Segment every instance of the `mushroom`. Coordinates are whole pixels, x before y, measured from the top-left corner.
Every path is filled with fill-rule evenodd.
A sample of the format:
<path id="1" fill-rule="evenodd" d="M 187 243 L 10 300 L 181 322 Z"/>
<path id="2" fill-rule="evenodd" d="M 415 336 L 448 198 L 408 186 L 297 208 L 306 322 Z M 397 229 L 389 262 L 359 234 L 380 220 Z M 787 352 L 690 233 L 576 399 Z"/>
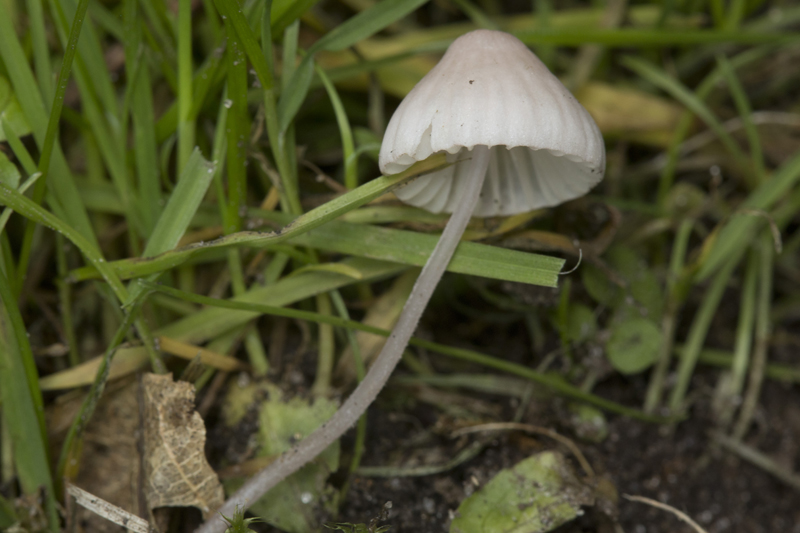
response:
<path id="1" fill-rule="evenodd" d="M 396 191 L 396 195 L 405 202 L 436 213 L 457 211 L 470 170 L 478 161 L 474 147 L 483 146 L 490 148 L 491 155 L 484 181 L 475 185 L 482 190 L 473 215 L 483 217 L 515 214 L 538 208 L 554 206 L 584 194 L 602 179 L 605 165 L 605 151 L 602 136 L 592 118 L 563 85 L 523 43 L 509 33 L 487 30 L 476 30 L 455 40 L 442 59 L 408 94 L 391 118 L 381 147 L 379 163 L 384 174 L 398 173 L 435 153 L 444 152 L 455 165 L 425 176 Z M 473 165 L 465 162 L 473 156 Z"/>
<path id="2" fill-rule="evenodd" d="M 254 500 L 315 457 L 353 425 L 380 392 L 398 362 L 471 217 L 509 215 L 558 204 L 586 193 L 603 178 L 606 156 L 602 136 L 589 114 L 536 56 L 518 38 L 500 31 L 476 30 L 455 40 L 437 65 L 409 93 L 392 116 L 381 147 L 379 163 L 382 173 L 395 174 L 436 153 L 445 152 L 452 166 L 424 176 L 396 191 L 400 200 L 436 213 L 453 213 L 436 246 L 418 278 L 391 335 L 363 381 L 328 422 L 251 479 L 219 511 L 231 513 L 236 503 Z M 218 531 L 205 525 L 202 532 Z"/>

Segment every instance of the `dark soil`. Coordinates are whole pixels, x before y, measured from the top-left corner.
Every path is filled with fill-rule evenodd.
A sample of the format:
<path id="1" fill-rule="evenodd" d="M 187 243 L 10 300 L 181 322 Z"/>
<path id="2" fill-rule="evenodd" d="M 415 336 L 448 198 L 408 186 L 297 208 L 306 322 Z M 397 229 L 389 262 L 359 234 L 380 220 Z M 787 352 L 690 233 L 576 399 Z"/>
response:
<path id="1" fill-rule="evenodd" d="M 619 493 L 649 497 L 684 511 L 710 533 L 800 533 L 800 494 L 762 470 L 725 451 L 714 449 L 709 443 L 709 421 L 697 412 L 703 409 L 699 406 L 691 419 L 677 426 L 673 435 L 658 426 L 615 416 L 609 416 L 610 434 L 601 444 L 580 443 L 580 447 L 598 473 L 609 475 Z M 462 499 L 475 489 L 474 480 L 483 485 L 501 469 L 509 467 L 532 453 L 558 446 L 544 437 L 534 439 L 515 434 L 495 438 L 479 456 L 446 473 L 418 478 L 355 478 L 340 520 L 363 523 L 377 513 L 385 501 L 392 501 L 391 526 L 394 533 L 447 532 L 450 518 Z M 800 396 L 797 391 L 772 385 L 765 391 L 762 410 L 764 429 L 755 430 L 748 443 L 774 456 L 794 458 L 800 432 L 797 425 Z M 626 533 L 687 533 L 694 530 L 667 512 L 638 503 L 619 499 L 619 524 Z M 396 455 L 398 444 L 410 438 L 388 417 L 373 413 L 370 419 L 371 444 L 364 459 L 364 464 L 384 464 L 387 458 Z M 599 514 L 588 512 L 582 520 L 561 527 L 558 532 L 602 532 Z M 543 421 L 527 417 L 527 423 L 541 425 Z M 786 468 L 794 466 L 790 460 Z"/>
<path id="2" fill-rule="evenodd" d="M 597 443 L 580 440 L 569 421 L 568 401 L 538 392 L 523 411 L 521 422 L 553 429 L 575 441 L 598 475 L 611 480 L 620 496 L 616 504 L 617 525 L 598 509 L 587 508 L 582 517 L 557 529 L 557 533 L 688 533 L 694 530 L 666 511 L 623 499 L 623 494 L 644 496 L 670 505 L 686 513 L 710 533 L 800 533 L 800 493 L 768 473 L 712 443 L 710 431 L 715 428 L 709 402 L 719 369 L 699 367 L 692 385 L 695 402 L 687 419 L 671 429 L 607 413 L 608 437 Z M 570 456 L 569 450 L 548 437 L 512 432 L 491 435 L 479 455 L 443 473 L 419 477 L 354 477 L 336 522 L 367 523 L 380 512 L 386 502 L 393 502 L 388 523 L 393 533 L 446 532 L 460 502 L 502 470 L 533 454 L 555 448 Z M 362 466 L 411 466 L 444 464 L 476 439 L 485 438 L 475 434 L 452 440 L 450 432 L 461 425 L 493 421 L 511 421 L 520 407 L 516 398 L 452 389 L 437 388 L 481 412 L 471 419 L 461 419 L 422 400 L 419 387 L 394 385 L 385 391 L 369 412 L 368 433 Z M 800 442 L 800 390 L 768 380 L 762 393 L 756 422 L 744 442 L 767 455 L 790 471 L 797 471 Z M 501 324 L 480 323 L 444 312 L 429 311 L 418 335 L 451 345 L 469 347 L 532 366 L 530 343 L 525 329 L 513 321 Z M 595 387 L 594 393 L 629 406 L 640 406 L 647 383 L 647 373 L 628 379 L 612 373 Z M 442 373 L 487 371 L 433 354 L 419 354 Z M 344 438 L 342 465 L 349 465 L 353 431 Z M 544 344 L 552 349 L 559 341 L 549 337 Z M 340 474 L 333 482 L 343 483 L 345 476 Z M 436 320 L 435 335 L 430 325 L 433 316 Z M 260 531 L 277 531 L 261 524 Z"/>

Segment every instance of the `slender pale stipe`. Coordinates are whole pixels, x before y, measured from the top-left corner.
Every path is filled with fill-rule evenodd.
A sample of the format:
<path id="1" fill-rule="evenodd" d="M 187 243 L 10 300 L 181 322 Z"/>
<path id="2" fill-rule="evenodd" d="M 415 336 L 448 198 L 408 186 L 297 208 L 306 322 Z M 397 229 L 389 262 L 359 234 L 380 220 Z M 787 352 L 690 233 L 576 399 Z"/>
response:
<path id="1" fill-rule="evenodd" d="M 550 71 L 518 38 L 500 31 L 476 30 L 455 39 L 440 62 L 405 97 L 387 125 L 379 156 L 379 167 L 384 174 L 395 174 L 435 154 L 445 153 L 453 165 L 421 177 L 395 192 L 400 200 L 433 212 L 453 214 L 416 283 L 390 338 L 365 378 L 339 410 L 327 423 L 243 486 L 220 511 L 229 515 L 237 504 L 250 505 L 287 476 L 309 462 L 354 424 L 381 390 L 397 364 L 471 217 L 505 216 L 556 205 L 584 194 L 601 180 L 605 169 L 605 150 L 602 135 L 589 114 Z M 220 520 L 211 520 L 198 531 L 202 533 L 221 533 L 226 525 Z"/>
<path id="2" fill-rule="evenodd" d="M 230 516 L 238 506 L 246 507 L 257 500 L 284 479 L 312 460 L 350 428 L 360 417 L 382 389 L 399 361 L 437 284 L 444 273 L 477 204 L 489 162 L 489 147 L 477 145 L 473 148 L 466 186 L 460 194 L 459 207 L 451 216 L 435 248 L 421 272 L 403 309 L 396 326 L 378 357 L 363 380 L 332 418 L 269 466 L 254 476 L 233 495 L 217 513 Z M 196 533 L 222 533 L 227 526 L 221 518 L 206 521 Z"/>

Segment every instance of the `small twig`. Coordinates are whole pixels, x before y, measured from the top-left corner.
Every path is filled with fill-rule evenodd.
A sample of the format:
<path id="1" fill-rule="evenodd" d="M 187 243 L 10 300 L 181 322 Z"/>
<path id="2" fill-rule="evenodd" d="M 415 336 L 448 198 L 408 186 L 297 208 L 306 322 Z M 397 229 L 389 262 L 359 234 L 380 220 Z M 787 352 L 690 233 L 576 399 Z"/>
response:
<path id="1" fill-rule="evenodd" d="M 587 475 L 591 477 L 595 477 L 595 472 L 576 444 L 570 439 L 548 428 L 520 423 L 512 423 L 491 423 L 472 426 L 463 428 L 455 431 L 451 436 L 455 437 L 471 433 L 486 431 L 509 431 L 518 430 L 547 436 L 565 445 L 575 457 Z"/>
<path id="2" fill-rule="evenodd" d="M 581 247 L 580 247 L 578 243 L 575 244 L 576 248 L 577 247 L 579 255 L 578 260 L 575 266 L 571 269 L 567 271 L 563 272 L 559 272 L 558 276 L 563 276 L 571 274 L 575 272 L 581 264 L 583 256 L 583 251 Z"/>
<path id="3" fill-rule="evenodd" d="M 708 533 L 702 527 L 695 522 L 686 514 L 671 506 L 652 499 L 640 496 L 628 495 L 626 493 L 623 497 L 629 500 L 647 504 L 648 505 L 665 510 L 673 514 L 681 520 L 690 525 L 693 529 L 699 533 Z"/>
<path id="4" fill-rule="evenodd" d="M 751 463 L 796 489 L 800 491 L 800 476 L 783 466 L 778 464 L 771 458 L 765 454 L 733 438 L 716 431 L 713 435 L 714 440 L 725 448 L 734 453 L 743 459 Z"/>
<path id="5" fill-rule="evenodd" d="M 328 175 L 312 162 L 307 160 L 302 160 L 301 164 L 315 173 L 315 180 L 319 183 L 323 183 L 330 189 L 336 193 L 340 194 L 345 193 L 349 190 L 346 187 Z"/>
<path id="6" fill-rule="evenodd" d="M 75 498 L 76 503 L 103 518 L 136 533 L 157 533 L 158 530 L 154 528 L 145 520 L 127 511 L 72 484 L 67 484 L 67 490 L 68 494 Z"/>
<path id="7" fill-rule="evenodd" d="M 482 451 L 486 444 L 485 442 L 474 442 L 462 450 L 454 457 L 445 463 L 432 465 L 423 465 L 411 467 L 371 466 L 361 466 L 356 470 L 356 474 L 363 477 L 415 477 L 432 475 L 448 471 L 454 468 L 478 455 Z"/>

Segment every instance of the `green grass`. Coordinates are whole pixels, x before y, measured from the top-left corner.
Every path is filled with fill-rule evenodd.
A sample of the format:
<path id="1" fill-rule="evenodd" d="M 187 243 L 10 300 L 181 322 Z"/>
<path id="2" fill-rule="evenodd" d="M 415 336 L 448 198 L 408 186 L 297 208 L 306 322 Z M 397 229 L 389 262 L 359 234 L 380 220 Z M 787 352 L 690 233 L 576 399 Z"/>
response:
<path id="1" fill-rule="evenodd" d="M 255 379 L 270 373 L 269 332 L 280 316 L 310 324 L 307 341 L 318 358 L 312 394 L 324 396 L 334 387 L 337 358 L 349 346 L 363 376 L 356 330 L 385 336 L 388 332 L 359 320 L 401 272 L 423 265 L 446 218 L 392 203 L 391 190 L 446 163 L 440 155 L 395 176 L 380 176 L 376 161 L 383 125 L 401 95 L 425 74 L 454 38 L 476 27 L 510 30 L 536 51 L 556 73 L 577 83 L 575 91 L 602 84 L 619 96 L 614 103 L 586 102 L 596 116 L 615 116 L 617 123 L 602 122 L 610 157 L 606 181 L 587 202 L 520 218 L 473 224 L 473 235 L 490 235 L 481 242 L 462 242 L 448 270 L 481 279 L 479 287 L 451 280 L 453 313 L 461 296 L 485 301 L 484 323 L 526 323 L 537 347 L 544 337 L 559 347 L 549 355 L 532 348 L 528 358 L 538 369 L 505 360 L 490 347 L 477 351 L 416 338 L 411 344 L 450 361 L 524 379 L 565 398 L 651 422 L 676 424 L 706 392 L 693 386 L 698 371 L 712 373 L 719 383 L 713 397 L 720 430 L 739 441 L 748 433 L 766 380 L 798 381 L 797 369 L 769 351 L 777 335 L 793 336 L 788 317 L 797 305 L 800 192 L 800 142 L 773 143 L 788 136 L 774 124 L 754 121 L 753 112 L 767 109 L 797 116 L 799 73 L 781 71 L 775 58 L 796 59 L 800 8 L 784 6 L 778 19 L 764 2 L 665 3 L 627 6 L 621 23 L 609 25 L 602 7 L 559 8 L 556 2 L 536 2 L 532 13 L 504 14 L 498 2 L 458 0 L 449 12 L 422 0 L 343 2 L 209 0 L 199 3 L 2 0 L 0 8 L 0 304 L 0 480 L 18 479 L 20 493 L 30 495 L 45 486 L 44 506 L 50 530 L 59 530 L 57 487 L 78 474 L 83 433 L 115 364 L 179 373 L 185 364 L 160 352 L 154 339 L 160 335 L 245 359 Z M 646 370 L 628 378 L 642 383 L 640 404 L 621 405 L 595 391 L 600 376 L 580 356 L 593 347 L 605 348 L 609 333 L 638 318 L 653 321 L 665 339 Z M 68 380 L 92 387 L 53 468 L 39 380 L 47 388 L 92 359 L 98 373 Z M 557 287 L 565 259 L 573 265 L 573 239 L 580 239 L 584 261 L 555 308 L 532 305 L 512 283 Z M 621 91 L 631 91 L 670 115 L 630 108 Z M 363 421 L 349 472 L 355 472 L 370 437 Z M 608 217 L 586 229 L 575 222 L 593 206 Z M 10 520 L 15 493 L 0 500 L 0 524 Z M 56 360 L 39 357 L 40 350 L 59 343 L 69 348 Z M 430 26 L 414 13 L 431 9 L 448 23 Z M 690 142 L 706 131 L 712 136 L 704 145 Z M 589 338 L 572 334 L 591 322 Z"/>

